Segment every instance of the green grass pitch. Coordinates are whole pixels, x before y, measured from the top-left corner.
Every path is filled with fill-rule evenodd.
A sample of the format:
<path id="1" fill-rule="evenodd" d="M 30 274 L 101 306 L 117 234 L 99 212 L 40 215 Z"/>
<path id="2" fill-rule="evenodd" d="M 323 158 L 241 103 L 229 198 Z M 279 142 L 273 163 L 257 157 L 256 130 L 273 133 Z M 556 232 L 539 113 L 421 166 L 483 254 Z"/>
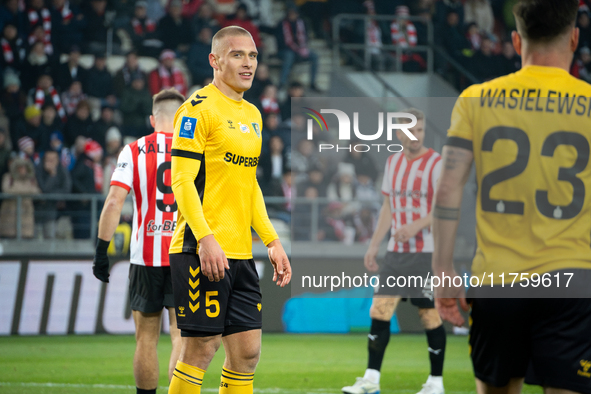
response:
<path id="1" fill-rule="evenodd" d="M 135 344 L 133 336 L 96 335 L 92 336 L 64 336 L 0 337 L 0 394 L 12 394 L 135 393 L 132 369 L 132 361 Z M 264 334 L 262 356 L 255 377 L 255 393 L 264 394 L 284 393 L 339 394 L 342 386 L 352 384 L 365 370 L 367 354 L 366 347 L 366 336 L 361 334 L 341 335 L 308 335 Z M 393 335 L 384 360 L 381 385 L 383 394 L 405 393 L 412 394 L 418 392 L 429 373 L 426 339 L 424 335 Z M 450 336 L 448 338 L 444 374 L 444 384 L 447 393 L 475 393 L 471 365 L 468 354 L 467 337 Z M 205 376 L 202 393 L 217 393 L 224 349 L 220 348 Z M 160 370 L 159 393 L 165 393 L 168 382 L 166 369 L 170 348 L 169 336 L 162 336 L 159 346 Z M 526 386 L 523 393 L 542 393 L 541 387 Z"/>

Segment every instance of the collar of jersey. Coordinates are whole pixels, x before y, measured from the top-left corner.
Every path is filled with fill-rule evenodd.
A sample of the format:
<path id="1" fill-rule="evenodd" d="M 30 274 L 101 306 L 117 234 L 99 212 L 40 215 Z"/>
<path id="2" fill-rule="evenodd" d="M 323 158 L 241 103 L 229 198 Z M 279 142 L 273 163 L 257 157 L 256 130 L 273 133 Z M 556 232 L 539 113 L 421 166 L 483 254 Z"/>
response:
<path id="1" fill-rule="evenodd" d="M 415 158 L 410 160 L 403 154 L 403 155 L 405 159 L 408 163 L 411 163 L 426 156 L 428 154 L 434 149 L 431 148 L 427 148 L 427 151 L 421 155 L 416 157 Z"/>
<path id="2" fill-rule="evenodd" d="M 211 83 L 207 86 L 209 86 L 216 90 L 218 94 L 220 94 L 224 99 L 230 101 L 228 102 L 234 103 L 238 105 L 242 105 L 245 99 L 237 100 L 232 99 L 223 93 L 217 86 L 213 85 L 213 83 Z"/>
<path id="3" fill-rule="evenodd" d="M 561 68 L 549 66 L 529 65 L 528 66 L 524 66 L 520 71 L 527 72 L 541 73 L 548 74 L 562 74 L 571 75 L 567 71 Z"/>

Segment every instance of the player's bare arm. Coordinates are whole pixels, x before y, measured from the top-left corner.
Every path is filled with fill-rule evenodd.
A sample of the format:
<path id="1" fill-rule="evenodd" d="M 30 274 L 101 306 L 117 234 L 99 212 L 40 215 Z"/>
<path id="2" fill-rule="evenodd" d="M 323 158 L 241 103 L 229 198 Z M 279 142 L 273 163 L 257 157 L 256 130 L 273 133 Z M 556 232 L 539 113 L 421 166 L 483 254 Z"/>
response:
<path id="1" fill-rule="evenodd" d="M 432 263 L 434 275 L 439 276 L 444 274 L 452 277 L 457 275 L 453 266 L 453 250 L 460 217 L 459 212 L 462 200 L 463 188 L 468 178 L 473 160 L 473 154 L 471 150 L 450 146 L 444 146 L 442 153 L 443 166 L 434 200 L 433 221 L 434 250 Z M 442 318 L 460 327 L 464 322 L 457 305 L 457 300 L 459 299 L 463 309 L 468 310 L 463 288 L 443 289 L 439 287 L 436 291 L 436 306 Z"/>
<path id="2" fill-rule="evenodd" d="M 366 269 L 371 272 L 377 272 L 379 268 L 376 259 L 379 249 L 381 243 L 391 227 L 391 209 L 388 196 L 385 196 L 383 202 L 374 234 L 373 234 L 367 251 L 364 257 L 364 264 Z"/>
<path id="3" fill-rule="evenodd" d="M 273 280 L 278 286 L 283 287 L 290 283 L 291 277 L 291 266 L 289 260 L 285 251 L 279 239 L 276 239 L 267 245 L 268 249 L 268 254 L 270 261 L 274 267 L 274 271 Z"/>
<path id="4" fill-rule="evenodd" d="M 122 208 L 128 193 L 127 189 L 113 184 L 110 188 L 105 204 L 100 216 L 98 234 L 98 239 L 93 264 L 93 272 L 96 278 L 107 283 L 109 282 L 109 261 L 107 255 L 108 246 L 113 236 L 120 221 L 120 217 Z"/>
<path id="5" fill-rule="evenodd" d="M 115 185 L 111 185 L 109 191 L 105 204 L 100 216 L 98 232 L 98 238 L 109 242 L 113 236 L 120 221 L 120 217 L 123 205 L 128 194 L 128 192 L 125 188 Z"/>

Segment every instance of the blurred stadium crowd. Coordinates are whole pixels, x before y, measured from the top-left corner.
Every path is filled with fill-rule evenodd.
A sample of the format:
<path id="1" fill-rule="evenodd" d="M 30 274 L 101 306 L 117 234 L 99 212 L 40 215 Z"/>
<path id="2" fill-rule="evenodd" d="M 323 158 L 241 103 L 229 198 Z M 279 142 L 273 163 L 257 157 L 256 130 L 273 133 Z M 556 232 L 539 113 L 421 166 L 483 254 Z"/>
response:
<path id="1" fill-rule="evenodd" d="M 511 11 L 517 0 L 370 0 L 363 1 L 343 0 L 335 3 L 331 10 L 332 16 L 341 13 L 351 13 L 375 15 L 397 15 L 393 21 L 373 21 L 368 26 L 361 21 L 341 27 L 341 36 L 345 42 L 364 43 L 371 49 L 373 55 L 372 67 L 378 70 L 394 70 L 393 53 L 381 49 L 385 45 L 398 45 L 403 51 L 403 71 L 414 72 L 426 71 L 426 55 L 418 51 L 409 51 L 413 46 L 429 45 L 428 24 L 432 24 L 434 33 L 434 44 L 440 47 L 467 72 L 473 75 L 475 80 L 469 80 L 456 69 L 449 67 L 449 62 L 440 57 L 436 59 L 436 71 L 452 80 L 458 89 L 463 89 L 468 85 L 477 81 L 484 81 L 514 72 L 521 67 L 520 60 L 511 43 L 510 33 L 515 29 L 515 22 Z M 590 22 L 591 2 L 587 0 L 580 0 L 579 12 L 577 24 L 580 30 L 579 46 L 573 63 L 572 74 L 587 81 L 591 81 L 591 27 Z M 419 17 L 410 21 L 404 18 L 409 16 Z"/>
<path id="2" fill-rule="evenodd" d="M 175 87 L 186 96 L 210 82 L 213 75 L 208 60 L 212 35 L 226 25 L 239 25 L 250 31 L 261 54 L 254 84 L 244 97 L 259 107 L 263 116 L 263 147 L 257 175 L 265 196 L 322 200 L 317 218 L 308 204 L 285 202 L 268 204 L 270 216 L 293 225 L 292 240 L 366 242 L 371 237 L 380 204 L 378 175 L 382 170 L 369 155 L 352 152 L 340 163 L 330 163 L 318 157 L 311 142 L 303 138 L 305 120 L 302 114 L 291 115 L 291 98 L 322 93 L 315 82 L 320 57 L 310 48 L 309 41 L 316 38 L 330 47 L 332 17 L 341 13 L 396 15 L 392 22 L 376 21 L 366 25 L 361 21 L 340 26 L 340 37 L 344 42 L 365 43 L 375 57 L 371 67 L 389 72 L 394 68 L 381 46 L 395 44 L 402 50 L 418 45 L 428 45 L 427 24 L 433 24 L 435 41 L 456 62 L 481 81 L 516 71 L 521 65 L 510 41 L 510 33 L 514 27 L 511 9 L 516 0 L 302 0 L 292 3 L 276 0 L 3 0 L 0 6 L 0 78 L 0 161 L 1 193 L 17 194 L 70 193 L 107 194 L 110 177 L 123 145 L 152 131 L 148 119 L 151 112 L 151 96 L 163 88 Z M 24 198 L 20 213 L 23 238 L 89 238 L 90 210 L 88 202 L 35 201 Z M 579 26 L 581 30 L 580 44 L 572 69 L 573 75 L 591 82 L 591 0 L 580 0 Z M 4 199 L 0 208 L 0 238 L 16 236 L 16 200 Z M 472 82 L 448 61 L 436 58 L 435 69 L 461 88 Z M 403 52 L 403 72 L 425 72 L 426 60 L 422 52 Z M 296 62 L 310 63 L 310 74 L 305 85 L 290 73 Z M 332 137 L 315 130 L 319 139 L 330 143 Z M 317 221 L 316 231 L 310 232 L 313 219 Z M 292 136 L 292 127 L 303 132 Z M 407 15 L 423 18 L 407 20 Z M 343 63 L 351 61 L 344 54 Z"/>

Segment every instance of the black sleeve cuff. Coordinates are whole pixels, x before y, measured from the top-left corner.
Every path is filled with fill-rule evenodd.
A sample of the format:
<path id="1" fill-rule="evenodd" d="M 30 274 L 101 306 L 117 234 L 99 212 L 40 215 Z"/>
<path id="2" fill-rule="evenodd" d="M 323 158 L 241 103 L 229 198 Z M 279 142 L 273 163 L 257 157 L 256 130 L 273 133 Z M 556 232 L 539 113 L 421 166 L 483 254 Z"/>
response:
<path id="1" fill-rule="evenodd" d="M 171 152 L 171 156 L 175 156 L 187 158 L 197 160 L 202 160 L 204 155 L 202 154 L 204 153 L 193 152 L 184 150 L 176 149 L 172 149 Z"/>
<path id="2" fill-rule="evenodd" d="M 471 151 L 473 151 L 473 142 L 470 140 L 459 137 L 455 137 L 451 136 L 447 138 L 445 145 L 450 146 L 452 146 L 464 149 Z"/>

